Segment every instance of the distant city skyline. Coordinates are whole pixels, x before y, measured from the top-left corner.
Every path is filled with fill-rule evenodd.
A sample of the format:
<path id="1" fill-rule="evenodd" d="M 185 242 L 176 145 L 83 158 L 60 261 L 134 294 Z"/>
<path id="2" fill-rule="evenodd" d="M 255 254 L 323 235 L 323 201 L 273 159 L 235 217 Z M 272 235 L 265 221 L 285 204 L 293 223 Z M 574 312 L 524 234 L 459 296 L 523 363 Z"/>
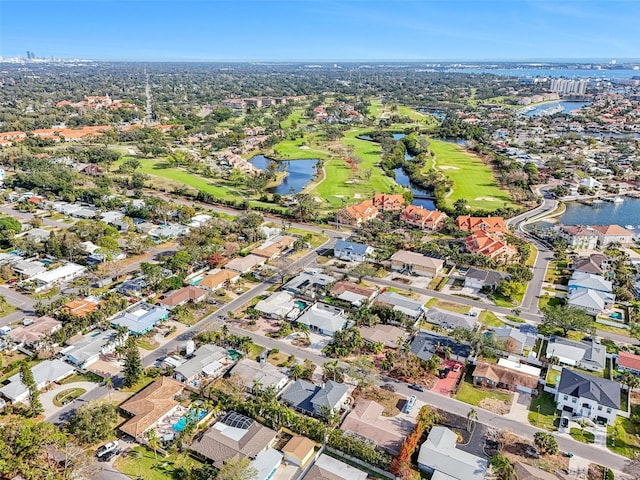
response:
<path id="1" fill-rule="evenodd" d="M 0 0 L 0 57 L 26 57 L 29 50 L 39 57 L 86 58 L 98 60 L 147 61 L 364 61 L 371 60 L 404 61 L 416 60 L 453 61 L 619 60 L 640 59 L 640 31 L 637 27 L 638 7 L 634 0 L 565 0 L 561 2 L 541 0 L 362 1 L 358 0 L 325 1 L 315 0 L 262 1 L 252 0 L 131 0 L 125 1 L 81 0 Z"/>

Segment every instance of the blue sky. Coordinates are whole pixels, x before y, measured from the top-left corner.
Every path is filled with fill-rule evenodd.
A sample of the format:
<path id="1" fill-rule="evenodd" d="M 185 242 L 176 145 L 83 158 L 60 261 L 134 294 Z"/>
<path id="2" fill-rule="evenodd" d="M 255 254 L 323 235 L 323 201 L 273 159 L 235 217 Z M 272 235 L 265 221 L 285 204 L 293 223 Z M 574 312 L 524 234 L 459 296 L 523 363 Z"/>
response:
<path id="1" fill-rule="evenodd" d="M 635 0 L 360 0 L 294 0 L 282 1 L 260 0 L 133 0 L 121 1 L 93 0 L 0 0 L 0 57 L 25 56 L 28 49 L 43 57 L 84 58 L 115 60 L 368 60 L 377 59 L 400 60 L 423 59 L 448 60 L 598 58 L 607 59 L 640 58 L 640 3 Z"/>

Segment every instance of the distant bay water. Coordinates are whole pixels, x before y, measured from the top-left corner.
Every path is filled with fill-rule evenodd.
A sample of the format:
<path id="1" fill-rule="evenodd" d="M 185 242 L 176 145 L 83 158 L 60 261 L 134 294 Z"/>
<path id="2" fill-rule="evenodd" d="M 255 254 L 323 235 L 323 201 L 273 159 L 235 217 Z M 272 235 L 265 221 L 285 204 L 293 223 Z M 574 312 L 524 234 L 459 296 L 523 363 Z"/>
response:
<path id="1" fill-rule="evenodd" d="M 523 78 L 548 77 L 582 78 L 589 79 L 627 79 L 636 76 L 640 77 L 640 70 L 628 69 L 582 69 L 560 68 L 537 68 L 507 69 L 471 68 L 466 69 L 446 69 L 447 72 L 474 74 L 490 74 Z"/>

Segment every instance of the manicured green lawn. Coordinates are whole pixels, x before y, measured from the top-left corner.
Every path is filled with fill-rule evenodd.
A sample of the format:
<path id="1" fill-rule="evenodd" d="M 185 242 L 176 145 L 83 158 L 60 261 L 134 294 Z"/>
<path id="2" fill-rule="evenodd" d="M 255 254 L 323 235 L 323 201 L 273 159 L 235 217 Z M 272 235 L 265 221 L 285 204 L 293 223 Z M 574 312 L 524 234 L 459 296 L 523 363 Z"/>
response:
<path id="1" fill-rule="evenodd" d="M 539 302 L 539 308 L 542 309 L 547 306 L 557 306 L 561 304 L 561 299 L 558 297 L 549 295 L 549 294 L 544 293 L 544 294 L 540 296 Z"/>
<path id="2" fill-rule="evenodd" d="M 553 431 L 557 430 L 557 424 L 559 420 L 556 415 L 557 408 L 553 397 L 550 393 L 544 392 L 533 398 L 529 410 L 528 419 L 531 424 L 544 429 Z M 540 406 L 539 413 L 537 407 Z"/>
<path id="3" fill-rule="evenodd" d="M 454 182 L 453 191 L 446 199 L 447 205 L 452 206 L 457 199 L 465 199 L 472 209 L 494 210 L 501 207 L 515 205 L 507 191 L 500 188 L 491 169 L 477 156 L 467 152 L 457 145 L 439 140 L 430 139 L 430 149 L 436 155 L 436 167 L 440 170 Z"/>
<path id="4" fill-rule="evenodd" d="M 284 120 L 280 124 L 283 129 L 289 129 L 294 121 L 299 124 L 307 120 L 303 118 L 303 114 L 305 109 L 301 107 L 295 107 L 290 115 Z"/>
<path id="5" fill-rule="evenodd" d="M 175 454 L 165 457 L 159 452 L 156 459 L 153 451 L 144 447 L 138 446 L 133 449 L 141 454 L 141 458 L 137 458 L 132 455 L 123 455 L 117 459 L 114 465 L 117 470 L 133 478 L 137 478 L 140 476 L 146 480 L 175 480 L 177 472 L 179 468 L 184 467 L 189 469 L 201 467 L 202 464 L 185 453 Z"/>
<path id="6" fill-rule="evenodd" d="M 462 314 L 467 314 L 470 310 L 469 306 L 435 298 L 432 298 L 427 302 L 426 307 L 432 307 L 441 309 Z"/>
<path id="7" fill-rule="evenodd" d="M 291 228 L 287 228 L 286 233 L 300 236 L 302 238 L 310 244 L 312 248 L 316 248 L 328 241 L 328 236 L 325 234 L 303 229 L 295 228 L 289 227 Z"/>
<path id="8" fill-rule="evenodd" d="M 474 387 L 470 382 L 465 381 L 463 383 L 455 396 L 457 400 L 476 406 L 478 406 L 485 399 L 495 399 L 507 402 L 512 401 L 512 395 L 507 393 Z"/>
<path id="9" fill-rule="evenodd" d="M 273 150 L 277 158 L 290 160 L 297 159 L 325 159 L 329 158 L 329 154 L 313 141 L 317 134 L 309 133 L 302 138 L 291 140 L 284 140 L 273 147 Z"/>
<path id="10" fill-rule="evenodd" d="M 395 192 L 400 193 L 404 190 L 392 178 L 388 177 L 378 165 L 380 161 L 380 148 L 376 143 L 355 138 L 359 135 L 366 134 L 371 129 L 353 128 L 345 133 L 340 142 L 344 145 L 353 147 L 354 153 L 361 161 L 354 170 L 342 157 L 334 157 L 324 163 L 325 175 L 324 179 L 311 190 L 311 195 L 322 199 L 324 208 L 341 208 L 348 204 L 372 198 L 374 193 L 390 193 Z M 370 172 L 370 177 L 366 179 L 365 172 Z"/>
<path id="11" fill-rule="evenodd" d="M 549 368 L 548 372 L 547 373 L 545 381 L 546 381 L 546 385 L 550 387 L 555 387 L 559 381 L 561 373 L 559 370 L 554 370 L 556 369 Z"/>
<path id="12" fill-rule="evenodd" d="M 578 441 L 585 443 L 594 443 L 595 439 L 594 434 L 588 431 L 584 431 L 579 428 L 571 428 L 569 432 L 572 438 Z"/>
<path id="13" fill-rule="evenodd" d="M 614 425 L 607 427 L 607 445 L 610 450 L 614 452 L 629 458 L 635 458 L 640 452 L 640 440 L 637 436 L 640 432 L 636 424 L 629 419 L 617 416 Z M 637 405 L 634 409 L 634 413 L 637 413 Z"/>
<path id="14" fill-rule="evenodd" d="M 485 310 L 480 313 L 479 318 L 480 322 L 487 326 L 495 327 L 499 327 L 504 324 L 492 311 Z"/>
<path id="15" fill-rule="evenodd" d="M 73 400 L 77 398 L 86 393 L 86 389 L 80 388 L 71 388 L 61 392 L 56 395 L 53 400 L 54 405 L 61 407 L 67 404 Z"/>

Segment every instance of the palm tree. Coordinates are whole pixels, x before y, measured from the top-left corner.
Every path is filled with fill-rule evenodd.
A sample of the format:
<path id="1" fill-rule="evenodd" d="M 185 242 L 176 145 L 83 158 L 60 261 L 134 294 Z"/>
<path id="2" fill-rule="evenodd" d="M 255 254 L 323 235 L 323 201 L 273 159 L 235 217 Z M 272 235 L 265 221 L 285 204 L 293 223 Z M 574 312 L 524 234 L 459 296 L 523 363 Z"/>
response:
<path id="1" fill-rule="evenodd" d="M 155 458 L 156 462 L 157 460 L 157 450 L 159 446 L 159 439 L 155 430 L 156 429 L 150 428 L 144 434 L 145 439 L 148 441 L 149 446 L 153 449 Z"/>
<path id="2" fill-rule="evenodd" d="M 8 304 L 8 303 L 4 295 L 0 295 L 0 312 L 4 313 L 5 311 L 5 309 Z"/>
<path id="3" fill-rule="evenodd" d="M 126 454 L 130 457 L 138 464 L 138 478 L 142 478 L 141 469 L 142 471 L 142 463 L 140 460 L 142 459 L 143 455 L 140 449 L 136 448 L 135 448 L 131 450 Z"/>
<path id="4" fill-rule="evenodd" d="M 478 419 L 478 412 L 473 408 L 471 408 L 468 413 L 467 416 L 467 431 L 471 433 L 475 428 L 476 423 Z"/>
<path id="5" fill-rule="evenodd" d="M 298 323 L 298 328 L 305 338 L 305 339 L 308 343 L 310 340 L 310 329 L 309 325 L 301 323 Z"/>
<path id="6" fill-rule="evenodd" d="M 114 387 L 113 380 L 111 376 L 106 376 L 105 379 L 104 384 L 105 382 L 105 386 L 108 392 L 109 402 L 111 402 L 111 393 Z"/>

